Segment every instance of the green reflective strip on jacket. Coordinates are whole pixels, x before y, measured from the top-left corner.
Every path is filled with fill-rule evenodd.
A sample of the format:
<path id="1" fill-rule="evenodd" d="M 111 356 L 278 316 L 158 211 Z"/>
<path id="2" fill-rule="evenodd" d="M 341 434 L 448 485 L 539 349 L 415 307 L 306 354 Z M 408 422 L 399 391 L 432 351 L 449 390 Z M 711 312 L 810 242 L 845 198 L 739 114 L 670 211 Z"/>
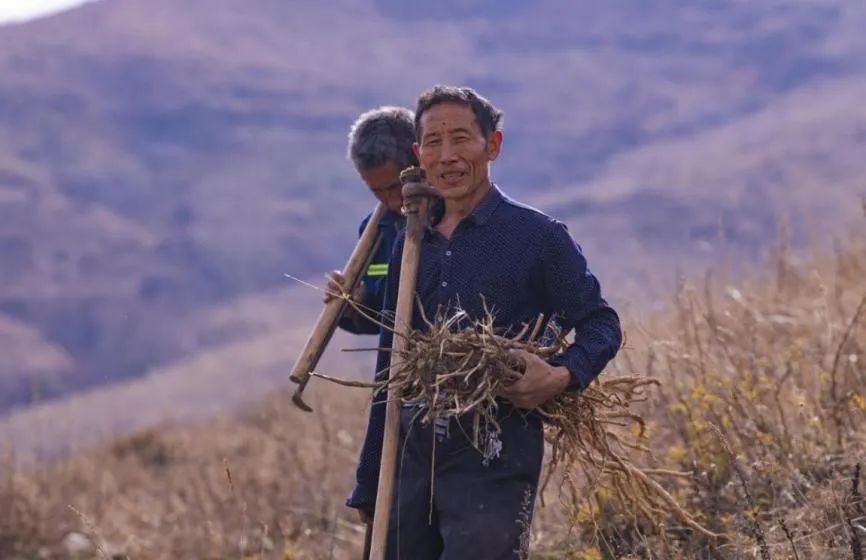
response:
<path id="1" fill-rule="evenodd" d="M 370 276 L 387 276 L 388 272 L 388 263 L 376 263 L 378 264 L 373 264 L 368 268 L 367 275 Z"/>

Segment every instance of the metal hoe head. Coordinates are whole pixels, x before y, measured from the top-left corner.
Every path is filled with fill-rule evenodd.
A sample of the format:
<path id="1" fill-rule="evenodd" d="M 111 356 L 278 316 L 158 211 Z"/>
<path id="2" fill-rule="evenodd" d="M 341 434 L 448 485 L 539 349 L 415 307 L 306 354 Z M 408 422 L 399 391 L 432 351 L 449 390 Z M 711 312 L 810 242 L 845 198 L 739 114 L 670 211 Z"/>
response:
<path id="1" fill-rule="evenodd" d="M 302 397 L 304 389 L 306 382 L 302 383 L 295 390 L 292 396 L 292 401 L 297 407 L 306 412 L 311 412 L 314 410 L 306 403 L 305 403 Z"/>

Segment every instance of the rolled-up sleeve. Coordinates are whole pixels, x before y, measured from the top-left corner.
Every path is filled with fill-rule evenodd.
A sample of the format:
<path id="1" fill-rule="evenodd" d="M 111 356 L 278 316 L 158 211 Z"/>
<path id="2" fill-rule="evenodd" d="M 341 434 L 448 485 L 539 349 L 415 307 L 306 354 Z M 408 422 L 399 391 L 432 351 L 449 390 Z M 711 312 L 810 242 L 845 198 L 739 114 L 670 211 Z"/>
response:
<path id="1" fill-rule="evenodd" d="M 564 223 L 553 220 L 541 257 L 545 295 L 548 307 L 556 313 L 557 321 L 565 333 L 574 329 L 574 342 L 562 353 L 550 359 L 550 364 L 564 366 L 570 371 L 572 379 L 568 390 L 579 390 L 588 386 L 601 372 L 618 351 L 622 343 L 622 332 L 618 315 L 602 296 L 599 281 L 590 271 L 586 259 L 577 243 L 573 240 Z"/>

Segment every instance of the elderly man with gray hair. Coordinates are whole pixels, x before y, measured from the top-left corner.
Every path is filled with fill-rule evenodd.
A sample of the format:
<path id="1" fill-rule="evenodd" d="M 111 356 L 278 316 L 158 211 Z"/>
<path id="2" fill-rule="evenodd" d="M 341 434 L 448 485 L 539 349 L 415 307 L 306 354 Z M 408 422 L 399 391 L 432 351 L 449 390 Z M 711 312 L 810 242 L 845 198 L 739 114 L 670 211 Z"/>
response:
<path id="1" fill-rule="evenodd" d="M 381 310 L 388 276 L 388 268 L 394 242 L 399 232 L 404 226 L 404 220 L 401 213 L 402 201 L 399 173 L 406 167 L 419 165 L 413 149 L 415 138 L 414 114 L 404 107 L 384 106 L 361 114 L 350 128 L 349 137 L 348 156 L 362 179 L 377 200 L 385 206 L 386 212 L 378 223 L 383 238 L 358 290 L 353 295 L 353 299 L 363 307 L 377 312 Z M 346 331 L 358 334 L 379 334 L 379 327 L 349 307 L 338 325 Z M 329 292 L 338 292 L 346 285 L 340 271 L 332 271 L 329 276 Z M 360 224 L 359 233 L 363 231 L 372 216 L 368 215 Z M 325 297 L 326 302 L 335 297 L 327 293 Z"/>

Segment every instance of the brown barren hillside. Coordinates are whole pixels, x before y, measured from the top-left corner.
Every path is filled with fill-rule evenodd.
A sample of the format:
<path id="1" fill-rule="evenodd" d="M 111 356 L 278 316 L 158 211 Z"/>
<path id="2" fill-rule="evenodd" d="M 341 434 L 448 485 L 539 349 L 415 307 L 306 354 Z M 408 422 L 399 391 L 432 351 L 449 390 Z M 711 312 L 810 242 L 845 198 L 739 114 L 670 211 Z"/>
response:
<path id="1" fill-rule="evenodd" d="M 724 536 L 712 541 L 668 520 L 664 530 L 636 521 L 601 487 L 580 482 L 577 496 L 560 493 L 561 484 L 550 484 L 534 524 L 534 558 L 644 558 L 652 551 L 670 559 L 854 558 L 864 545 L 866 441 L 861 427 L 866 419 L 866 284 L 866 246 L 859 235 L 842 243 L 834 254 L 800 262 L 785 250 L 779 250 L 762 278 L 734 284 L 710 275 L 705 282 L 683 285 L 666 313 L 642 319 L 628 326 L 629 343 L 605 375 L 634 372 L 658 378 L 662 385 L 637 412 L 647 420 L 650 455 L 635 453 L 634 460 L 675 473 L 664 486 L 700 523 Z M 286 395 L 276 395 L 244 414 L 204 424 L 148 430 L 56 464 L 13 469 L 0 483 L 0 519 L 0 556 L 14 558 L 40 552 L 44 558 L 65 558 L 75 545 L 88 557 L 108 554 L 150 558 L 211 557 L 288 558 L 356 558 L 363 530 L 341 503 L 352 484 L 354 462 L 361 440 L 367 397 L 363 391 L 328 386 L 313 395 L 315 414 L 303 414 L 291 406 Z"/>
<path id="2" fill-rule="evenodd" d="M 378 104 L 411 104 L 419 92 L 437 81 L 473 85 L 507 112 L 505 152 L 493 171 L 505 191 L 566 220 L 613 294 L 621 300 L 648 301 L 671 283 L 675 272 L 718 260 L 753 261 L 771 246 L 780 215 L 789 216 L 797 241 L 805 221 L 818 233 L 848 217 L 864 187 L 862 92 L 866 71 L 866 7 L 842 0 L 737 2 L 720 5 L 675 0 L 631 1 L 581 5 L 565 0 L 444 2 L 435 11 L 392 0 L 317 2 L 205 0 L 101 0 L 52 17 L 0 29 L 0 313 L 29 326 L 72 358 L 72 371 L 34 374 L 30 383 L 44 399 L 139 377 L 191 356 L 244 341 L 249 333 L 226 326 L 220 338 L 211 336 L 210 311 L 284 287 L 284 271 L 309 279 L 340 265 L 350 251 L 357 224 L 372 206 L 344 156 L 346 130 L 358 113 Z M 33 389 L 0 393 L 0 411 L 32 402 Z M 648 270 L 661 270 L 657 287 L 650 291 Z M 298 326 L 289 311 L 283 329 Z M 310 305 L 304 296 L 292 305 Z"/>
<path id="3" fill-rule="evenodd" d="M 0 315 L 0 345 L 3 349 L 3 358 L 0 362 L 0 392 L 26 391 L 38 389 L 31 384 L 33 379 L 40 379 L 44 376 L 68 374 L 73 367 L 72 358 L 60 348 L 48 342 L 33 328 L 27 325 Z M 35 393 L 33 398 L 39 398 Z"/>
<path id="4" fill-rule="evenodd" d="M 191 352 L 134 380 L 75 393 L 62 398 L 47 400 L 13 410 L 0 419 L 0 447 L 11 446 L 19 459 L 57 459 L 82 448 L 91 447 L 104 439 L 162 424 L 196 421 L 226 413 L 259 401 L 288 383 L 288 370 L 298 342 L 305 340 L 318 313 L 321 300 L 318 293 L 304 286 L 294 286 L 242 298 L 226 305 L 210 309 L 199 318 L 202 327 L 198 333 L 187 333 L 185 344 L 205 346 L 203 350 Z M 369 376 L 374 364 L 374 357 L 341 352 L 345 348 L 375 345 L 374 337 L 353 337 L 338 331 L 320 364 L 325 371 L 338 371 L 349 377 L 362 378 Z M 32 340 L 18 347 L 29 356 L 48 358 L 51 353 L 34 354 Z M 309 394 L 315 395 L 324 388 L 312 382 Z"/>

